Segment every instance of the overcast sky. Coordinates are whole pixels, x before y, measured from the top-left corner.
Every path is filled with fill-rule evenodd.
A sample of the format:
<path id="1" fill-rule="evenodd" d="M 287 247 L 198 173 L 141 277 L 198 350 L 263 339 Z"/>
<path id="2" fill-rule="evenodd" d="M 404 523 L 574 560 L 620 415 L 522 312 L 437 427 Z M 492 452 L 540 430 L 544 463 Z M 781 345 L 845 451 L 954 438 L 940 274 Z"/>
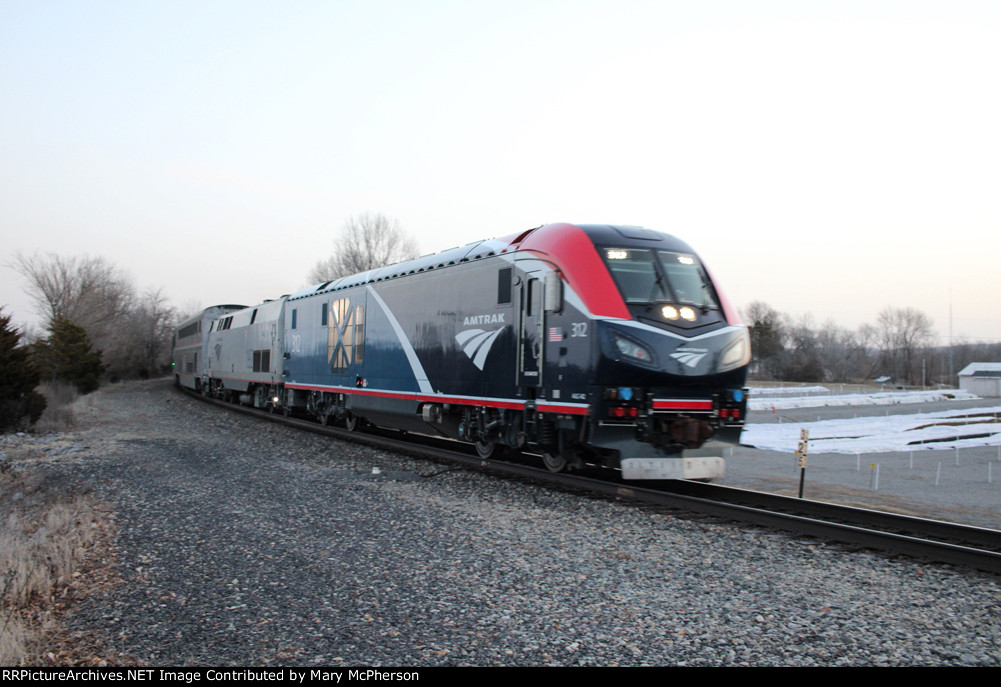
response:
<path id="1" fill-rule="evenodd" d="M 857 327 L 888 306 L 919 308 L 933 318 L 942 342 L 948 337 L 950 304 L 955 337 L 1001 341 L 1001 2 L 758 1 L 457 1 L 177 2 L 0 0 L 0 302 L 18 323 L 34 319 L 19 276 L 7 266 L 15 251 L 104 256 L 132 273 L 140 287 L 162 287 L 176 306 L 258 302 L 304 286 L 310 266 L 331 252 L 334 235 L 349 216 L 378 211 L 396 218 L 430 252 L 555 221 L 638 224 L 677 235 L 698 250 L 739 308 L 759 299 L 786 313 Z"/>

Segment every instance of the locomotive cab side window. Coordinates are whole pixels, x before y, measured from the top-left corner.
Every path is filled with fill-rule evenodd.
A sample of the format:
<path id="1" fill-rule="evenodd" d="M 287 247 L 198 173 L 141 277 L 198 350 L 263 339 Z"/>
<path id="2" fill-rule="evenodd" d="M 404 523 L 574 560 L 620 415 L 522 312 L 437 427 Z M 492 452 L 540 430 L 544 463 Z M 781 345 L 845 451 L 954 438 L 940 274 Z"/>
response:
<path id="1" fill-rule="evenodd" d="M 504 305 L 512 303 L 512 268 L 509 267 L 498 270 L 498 294 L 497 301 L 498 305 Z"/>
<path id="2" fill-rule="evenodd" d="M 265 349 L 253 351 L 253 372 L 270 372 L 270 350 Z"/>
<path id="3" fill-rule="evenodd" d="M 525 312 L 526 316 L 531 317 L 536 315 L 540 312 L 541 296 L 540 283 L 538 279 L 530 278 L 527 284 L 527 295 L 525 303 Z"/>

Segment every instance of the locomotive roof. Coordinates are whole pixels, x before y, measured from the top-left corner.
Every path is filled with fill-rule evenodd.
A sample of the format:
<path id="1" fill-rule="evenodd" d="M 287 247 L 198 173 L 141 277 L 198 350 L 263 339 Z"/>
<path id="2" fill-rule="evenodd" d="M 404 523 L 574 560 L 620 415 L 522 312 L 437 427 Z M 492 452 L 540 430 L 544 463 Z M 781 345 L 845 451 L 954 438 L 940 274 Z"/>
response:
<path id="1" fill-rule="evenodd" d="M 244 305 L 230 304 L 222 304 L 220 305 L 210 306 L 178 323 L 177 327 L 180 328 L 187 324 L 206 318 L 216 319 L 222 313 L 228 313 L 248 307 Z"/>
<path id="2" fill-rule="evenodd" d="M 459 247 L 455 247 L 409 260 L 308 287 L 290 295 L 289 301 L 315 294 L 338 290 L 367 283 L 386 280 L 492 256 L 512 249 L 510 241 L 502 239 L 479 240 Z"/>
<path id="3" fill-rule="evenodd" d="M 578 226 L 597 244 L 612 245 L 627 245 L 639 247 L 649 246 L 651 242 L 657 242 L 661 244 L 659 247 L 682 252 L 694 252 L 688 244 L 674 236 L 643 227 L 628 225 L 599 225 L 583 224 Z"/>
<path id="4" fill-rule="evenodd" d="M 547 230 L 541 233 L 559 233 L 571 228 L 583 230 L 593 242 L 607 244 L 636 245 L 654 241 L 669 243 L 665 247 L 671 250 L 692 252 L 689 246 L 675 237 L 642 227 L 626 225 L 551 224 L 537 227 L 520 233 L 498 238 L 477 241 L 424 256 L 304 288 L 292 294 L 287 300 L 294 300 L 314 295 L 446 267 L 510 252 L 522 247 L 532 249 L 530 237 L 541 230 Z"/>

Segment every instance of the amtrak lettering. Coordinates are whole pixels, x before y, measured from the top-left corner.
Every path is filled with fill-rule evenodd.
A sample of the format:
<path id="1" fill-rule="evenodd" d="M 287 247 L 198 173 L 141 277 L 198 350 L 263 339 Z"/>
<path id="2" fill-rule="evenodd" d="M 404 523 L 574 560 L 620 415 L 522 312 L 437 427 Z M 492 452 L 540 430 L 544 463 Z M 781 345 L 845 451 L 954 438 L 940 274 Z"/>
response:
<path id="1" fill-rule="evenodd" d="M 488 324 L 501 324 L 505 323 L 505 313 L 497 313 L 493 314 L 488 314 L 473 316 L 465 316 L 463 323 L 464 326 Z"/>

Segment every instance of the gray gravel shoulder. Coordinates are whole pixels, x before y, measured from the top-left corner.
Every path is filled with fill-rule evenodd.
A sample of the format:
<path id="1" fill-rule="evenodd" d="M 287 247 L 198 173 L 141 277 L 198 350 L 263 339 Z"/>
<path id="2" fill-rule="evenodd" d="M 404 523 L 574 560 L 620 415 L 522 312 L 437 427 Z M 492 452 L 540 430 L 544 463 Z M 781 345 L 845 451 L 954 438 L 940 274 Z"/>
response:
<path id="1" fill-rule="evenodd" d="M 797 665 L 1001 665 L 1001 579 L 991 575 L 825 544 L 713 520 L 682 516 L 466 471 L 254 421 L 183 397 L 163 381 L 113 386 L 99 393 L 78 430 L 60 437 L 21 439 L 46 444 L 44 465 L 88 484 L 116 511 L 121 585 L 87 603 L 71 621 L 79 629 L 95 630 L 124 654 L 153 665 Z"/>

